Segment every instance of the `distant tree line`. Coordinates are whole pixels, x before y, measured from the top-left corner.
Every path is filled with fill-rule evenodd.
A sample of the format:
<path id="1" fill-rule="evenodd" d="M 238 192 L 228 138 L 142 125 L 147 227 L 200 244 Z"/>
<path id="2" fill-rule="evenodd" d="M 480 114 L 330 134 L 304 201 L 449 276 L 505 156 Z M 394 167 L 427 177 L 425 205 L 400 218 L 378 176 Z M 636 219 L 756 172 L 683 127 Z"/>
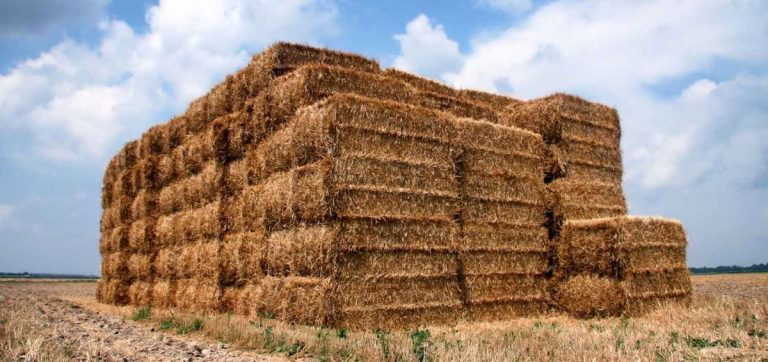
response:
<path id="1" fill-rule="evenodd" d="M 735 266 L 737 265 L 729 266 L 706 267 L 694 268 L 689 268 L 692 274 L 710 274 L 733 273 L 743 273 L 764 272 L 768 272 L 768 263 L 762 263 L 760 264 L 754 264 L 750 266 Z"/>
<path id="2" fill-rule="evenodd" d="M 16 278 L 45 279 L 96 279 L 99 277 L 92 275 L 70 274 L 63 274 L 41 273 L 27 273 L 29 272 L 18 273 L 0 272 L 0 278 Z"/>

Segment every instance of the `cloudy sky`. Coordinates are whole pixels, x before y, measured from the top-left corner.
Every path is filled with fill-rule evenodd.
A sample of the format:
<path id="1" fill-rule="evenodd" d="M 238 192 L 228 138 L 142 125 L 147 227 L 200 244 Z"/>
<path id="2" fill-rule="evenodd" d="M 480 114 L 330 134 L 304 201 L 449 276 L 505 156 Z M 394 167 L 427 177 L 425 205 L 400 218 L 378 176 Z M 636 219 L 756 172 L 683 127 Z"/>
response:
<path id="1" fill-rule="evenodd" d="M 99 273 L 98 234 L 101 178 L 108 159 L 127 141 L 136 138 L 143 130 L 184 110 L 189 101 L 247 62 L 251 55 L 277 40 L 297 41 L 356 52 L 379 60 L 383 66 L 394 66 L 461 87 L 483 89 L 529 100 L 562 90 L 616 107 L 622 118 L 625 189 L 632 214 L 667 216 L 683 220 L 689 235 L 689 264 L 695 266 L 768 262 L 768 1 L 562 1 L 498 0 L 357 2 L 352 0 L 212 0 L 208 1 L 62 0 L 0 0 L 0 271 Z"/>

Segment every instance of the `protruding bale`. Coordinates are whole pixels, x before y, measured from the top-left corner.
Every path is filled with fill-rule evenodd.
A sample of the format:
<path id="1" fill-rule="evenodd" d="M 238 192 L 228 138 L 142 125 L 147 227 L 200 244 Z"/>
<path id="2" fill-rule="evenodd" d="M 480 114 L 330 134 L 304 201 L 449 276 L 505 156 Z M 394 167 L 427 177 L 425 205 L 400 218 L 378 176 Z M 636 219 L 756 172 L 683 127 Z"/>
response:
<path id="1" fill-rule="evenodd" d="M 548 185 L 548 202 L 556 217 L 562 220 L 582 220 L 621 216 L 627 213 L 626 201 L 620 184 L 587 183 L 571 181 L 567 179 L 559 179 Z"/>
<path id="2" fill-rule="evenodd" d="M 612 278 L 587 275 L 580 275 L 570 278 L 558 286 L 556 296 L 559 306 L 565 311 L 572 315 L 584 318 L 596 317 L 606 317 L 619 315 L 624 311 L 625 303 L 625 297 L 622 289 L 618 281 Z"/>

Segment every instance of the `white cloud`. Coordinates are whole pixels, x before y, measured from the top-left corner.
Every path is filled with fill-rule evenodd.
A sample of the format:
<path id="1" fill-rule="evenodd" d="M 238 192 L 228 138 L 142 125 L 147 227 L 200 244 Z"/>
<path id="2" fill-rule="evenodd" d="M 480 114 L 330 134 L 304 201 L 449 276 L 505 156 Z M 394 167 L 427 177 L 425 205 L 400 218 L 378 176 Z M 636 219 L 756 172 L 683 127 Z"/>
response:
<path id="1" fill-rule="evenodd" d="M 428 77 L 437 78 L 448 72 L 456 71 L 461 67 L 462 57 L 459 51 L 458 43 L 448 38 L 441 24 L 433 26 L 426 15 L 420 14 L 406 25 L 406 33 L 394 36 L 400 42 L 401 53 L 394 61 L 394 67 L 402 70 L 419 73 Z"/>
<path id="2" fill-rule="evenodd" d="M 6 218 L 11 214 L 12 208 L 10 205 L 0 204 L 0 221 L 2 221 Z"/>
<path id="3" fill-rule="evenodd" d="M 517 14 L 522 13 L 530 9 L 532 5 L 532 0 L 475 0 L 479 5 L 484 6 L 491 8 L 500 10 L 512 14 Z"/>
<path id="4" fill-rule="evenodd" d="M 118 20 L 104 21 L 101 26 L 102 38 L 96 47 L 68 40 L 64 41 L 35 58 L 27 60 L 0 77 L 0 128 L 23 130 L 33 137 L 32 151 L 40 155 L 57 159 L 91 159 L 105 156 L 120 141 L 135 137 L 150 125 L 161 121 L 170 114 L 180 112 L 191 99 L 202 94 L 213 84 L 248 61 L 251 54 L 272 42 L 282 39 L 307 42 L 315 42 L 335 33 L 336 5 L 322 0 L 287 0 L 276 6 L 268 1 L 212 0 L 191 2 L 180 0 L 164 0 L 147 11 L 148 31 L 138 34 L 128 25 Z"/>

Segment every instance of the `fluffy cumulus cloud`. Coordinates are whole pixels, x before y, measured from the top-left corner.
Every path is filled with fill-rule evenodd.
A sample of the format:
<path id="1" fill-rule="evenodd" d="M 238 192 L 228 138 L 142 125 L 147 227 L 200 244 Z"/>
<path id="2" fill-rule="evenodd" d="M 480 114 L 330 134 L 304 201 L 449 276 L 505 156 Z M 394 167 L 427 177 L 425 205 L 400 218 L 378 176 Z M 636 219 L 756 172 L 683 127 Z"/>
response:
<path id="1" fill-rule="evenodd" d="M 449 38 L 441 25 L 433 25 L 427 16 L 421 14 L 406 25 L 406 33 L 394 36 L 400 44 L 401 53 L 394 61 L 393 67 L 407 71 L 419 73 L 426 76 L 437 78 L 449 72 L 459 70 L 462 64 L 462 57 L 460 53 L 458 43 Z"/>
<path id="2" fill-rule="evenodd" d="M 768 3 L 757 1 L 708 1 L 579 2 L 566 0 L 549 3 L 498 34 L 475 39 L 469 52 L 461 56 L 461 68 L 446 72 L 440 65 L 430 69 L 415 69 L 426 75 L 435 75 L 456 86 L 502 92 L 526 99 L 543 96 L 556 91 L 566 91 L 616 107 L 622 116 L 625 187 L 632 212 L 640 214 L 660 214 L 680 218 L 688 225 L 692 241 L 691 262 L 695 264 L 744 263 L 763 261 L 768 255 L 764 246 L 768 232 L 768 208 L 757 200 L 768 199 L 768 144 L 764 141 L 768 135 L 768 47 L 760 46 L 768 37 Z M 405 49 L 400 57 L 409 56 Z"/>
<path id="3" fill-rule="evenodd" d="M 0 76 L 0 129 L 16 130 L 31 137 L 31 152 L 48 158 L 78 160 L 102 158 L 121 141 L 135 136 L 149 125 L 179 111 L 193 98 L 200 95 L 226 74 L 245 64 L 253 53 L 273 41 L 284 39 L 313 43 L 335 32 L 336 6 L 321 0 L 286 0 L 277 7 L 267 1 L 228 0 L 224 1 L 202 1 L 164 0 L 147 11 L 148 30 L 139 34 L 123 21 L 104 19 L 100 26 L 102 37 L 96 47 L 66 40 L 35 58 L 27 60 Z"/>
<path id="4" fill-rule="evenodd" d="M 0 36 L 25 36 L 42 34 L 57 26 L 69 24 L 96 19 L 102 15 L 109 0 L 0 0 Z"/>

